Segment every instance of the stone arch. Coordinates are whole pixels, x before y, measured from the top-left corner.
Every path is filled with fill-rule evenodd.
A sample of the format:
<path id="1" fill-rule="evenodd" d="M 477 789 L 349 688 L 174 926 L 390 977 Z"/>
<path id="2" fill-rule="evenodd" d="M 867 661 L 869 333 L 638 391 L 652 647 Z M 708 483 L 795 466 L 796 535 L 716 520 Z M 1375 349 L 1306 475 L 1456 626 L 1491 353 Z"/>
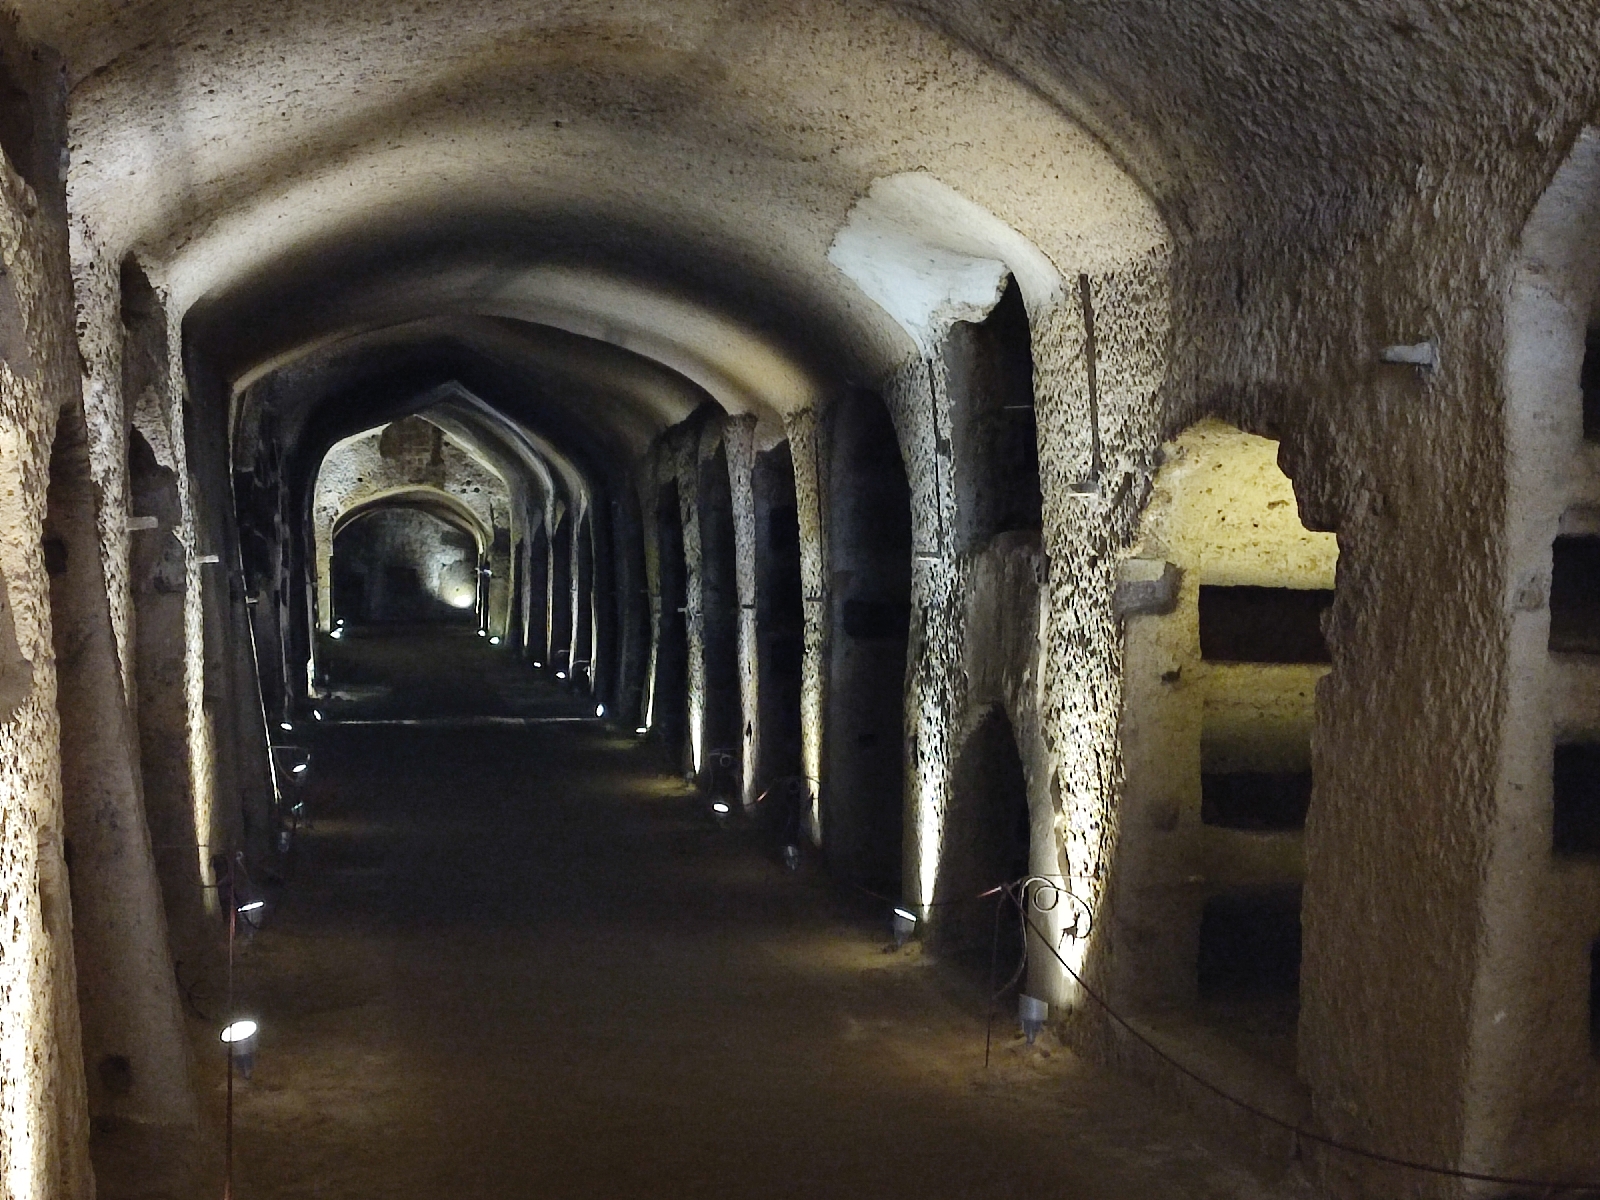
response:
<path id="1" fill-rule="evenodd" d="M 335 624 L 363 625 L 424 623 L 478 625 L 485 606 L 482 566 L 487 535 L 463 508 L 438 495 L 414 490 L 366 502 L 334 524 L 331 575 Z"/>
<path id="2" fill-rule="evenodd" d="M 992 703 L 981 709 L 962 740 L 952 768 L 950 797 L 943 828 L 944 846 L 934 893 L 931 923 L 935 944 L 970 969 L 986 973 L 992 965 L 998 969 L 997 983 L 1002 985 L 1016 974 L 1021 961 L 1023 928 L 1018 908 L 1005 893 L 985 897 L 992 889 L 1019 881 L 1031 874 L 1034 820 L 1028 778 L 1017 733 L 1003 703 Z"/>
<path id="3" fill-rule="evenodd" d="M 1304 879 L 1316 688 L 1329 660 L 1320 621 L 1333 600 L 1337 538 L 1302 526 L 1291 482 L 1278 467 L 1278 443 L 1207 418 L 1166 444 L 1134 548 L 1121 567 L 1115 602 L 1124 622 L 1124 713 L 1121 736 L 1126 778 L 1119 830 L 1111 973 L 1114 1002 L 1136 1012 L 1190 1011 L 1235 1042 L 1236 1051 L 1293 1064 L 1299 948 L 1299 891 Z"/>
<path id="4" fill-rule="evenodd" d="M 827 544 L 832 607 L 825 759 L 822 781 L 823 846 L 831 867 L 843 877 L 889 894 L 899 894 L 903 845 L 905 778 L 905 706 L 912 581 L 912 494 L 893 420 L 879 396 L 858 391 L 841 401 L 829 416 L 828 443 L 830 451 Z"/>

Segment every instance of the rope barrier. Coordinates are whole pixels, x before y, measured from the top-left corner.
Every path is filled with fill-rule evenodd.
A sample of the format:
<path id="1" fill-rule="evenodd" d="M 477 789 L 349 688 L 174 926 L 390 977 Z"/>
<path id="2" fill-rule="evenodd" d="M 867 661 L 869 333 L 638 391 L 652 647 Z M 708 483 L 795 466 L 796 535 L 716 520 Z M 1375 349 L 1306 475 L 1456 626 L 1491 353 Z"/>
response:
<path id="1" fill-rule="evenodd" d="M 1382 1165 L 1440 1177 L 1556 1193 L 1561 1192 L 1600 1192 L 1600 1181 L 1550 1180 L 1459 1170 L 1374 1151 L 1318 1133 L 1268 1111 L 1226 1090 L 1178 1060 L 1123 1016 L 1071 966 L 1029 915 L 1026 905 L 1026 889 L 1037 877 L 1030 876 L 1001 886 L 1019 907 L 1026 928 L 1034 933 L 1080 989 L 1121 1028 L 1173 1069 L 1219 1098 L 1250 1115 L 1303 1140 L 1340 1153 Z M 1064 887 L 1059 888 L 1087 910 L 1087 904 Z"/>

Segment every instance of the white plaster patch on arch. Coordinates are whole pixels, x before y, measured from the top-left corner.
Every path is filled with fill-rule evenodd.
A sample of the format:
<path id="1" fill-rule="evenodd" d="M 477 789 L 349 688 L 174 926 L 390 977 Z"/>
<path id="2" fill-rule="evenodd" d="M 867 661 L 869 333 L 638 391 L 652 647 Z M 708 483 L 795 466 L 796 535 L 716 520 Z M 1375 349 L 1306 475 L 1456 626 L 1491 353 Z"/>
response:
<path id="1" fill-rule="evenodd" d="M 1001 298 L 1008 275 L 1016 279 L 1030 314 L 1039 314 L 1058 301 L 1065 287 L 1059 270 L 1033 243 L 1002 220 L 925 171 L 913 171 L 878 179 L 852 209 L 829 249 L 827 258 L 903 329 L 924 357 L 932 357 L 955 321 L 980 322 Z"/>

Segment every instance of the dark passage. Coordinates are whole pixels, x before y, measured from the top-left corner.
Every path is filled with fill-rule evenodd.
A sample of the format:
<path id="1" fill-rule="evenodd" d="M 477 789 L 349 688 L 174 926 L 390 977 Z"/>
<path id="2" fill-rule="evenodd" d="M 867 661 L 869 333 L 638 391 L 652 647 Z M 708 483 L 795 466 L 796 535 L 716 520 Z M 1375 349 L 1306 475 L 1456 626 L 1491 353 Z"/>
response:
<path id="1" fill-rule="evenodd" d="M 1333 590 L 1202 585 L 1199 597 L 1199 627 L 1202 656 L 1207 660 L 1260 663 L 1323 663 L 1331 661 L 1320 625 L 1322 614 L 1333 604 Z"/>
<path id="2" fill-rule="evenodd" d="M 1203 1154 L 1197 1129 L 1137 1086 L 1112 1083 L 1064 1050 L 1028 1057 L 1003 1020 L 996 1066 L 984 1072 L 982 999 L 946 985 L 914 955 L 887 955 L 882 907 L 807 874 L 790 875 L 760 853 L 750 830 L 715 826 L 701 798 L 666 774 L 647 743 L 592 721 L 492 726 L 359 727 L 324 723 L 315 731 L 315 772 L 305 791 L 315 826 L 302 834 L 281 905 L 241 960 L 238 1003 L 263 1023 L 256 1072 L 239 1096 L 239 1195 L 253 1200 L 562 1197 L 995 1197 L 1088 1194 L 1106 1200 L 1269 1194 Z"/>

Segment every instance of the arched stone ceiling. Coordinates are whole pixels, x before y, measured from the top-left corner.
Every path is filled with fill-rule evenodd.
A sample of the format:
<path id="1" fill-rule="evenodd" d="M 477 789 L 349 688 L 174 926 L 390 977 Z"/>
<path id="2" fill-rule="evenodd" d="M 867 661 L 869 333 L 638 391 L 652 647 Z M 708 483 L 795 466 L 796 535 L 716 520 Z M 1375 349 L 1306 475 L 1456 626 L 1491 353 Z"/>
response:
<path id="1" fill-rule="evenodd" d="M 518 319 L 588 335 L 640 352 L 685 374 L 732 411 L 792 411 L 841 379 L 872 380 L 911 351 L 903 332 L 827 262 L 828 246 L 852 205 L 881 176 L 924 169 L 1020 231 L 1064 270 L 1095 269 L 1149 253 L 1165 236 L 1153 206 L 1104 149 L 1039 93 L 904 11 L 872 4 L 547 4 L 494 0 L 467 6 L 423 0 L 223 0 L 213 3 L 29 3 L 23 5 L 30 30 L 64 49 L 73 78 L 71 202 L 112 255 L 135 249 L 156 265 L 179 311 L 202 299 L 241 320 L 209 321 L 222 379 L 241 377 L 302 341 L 444 312 Z"/>

